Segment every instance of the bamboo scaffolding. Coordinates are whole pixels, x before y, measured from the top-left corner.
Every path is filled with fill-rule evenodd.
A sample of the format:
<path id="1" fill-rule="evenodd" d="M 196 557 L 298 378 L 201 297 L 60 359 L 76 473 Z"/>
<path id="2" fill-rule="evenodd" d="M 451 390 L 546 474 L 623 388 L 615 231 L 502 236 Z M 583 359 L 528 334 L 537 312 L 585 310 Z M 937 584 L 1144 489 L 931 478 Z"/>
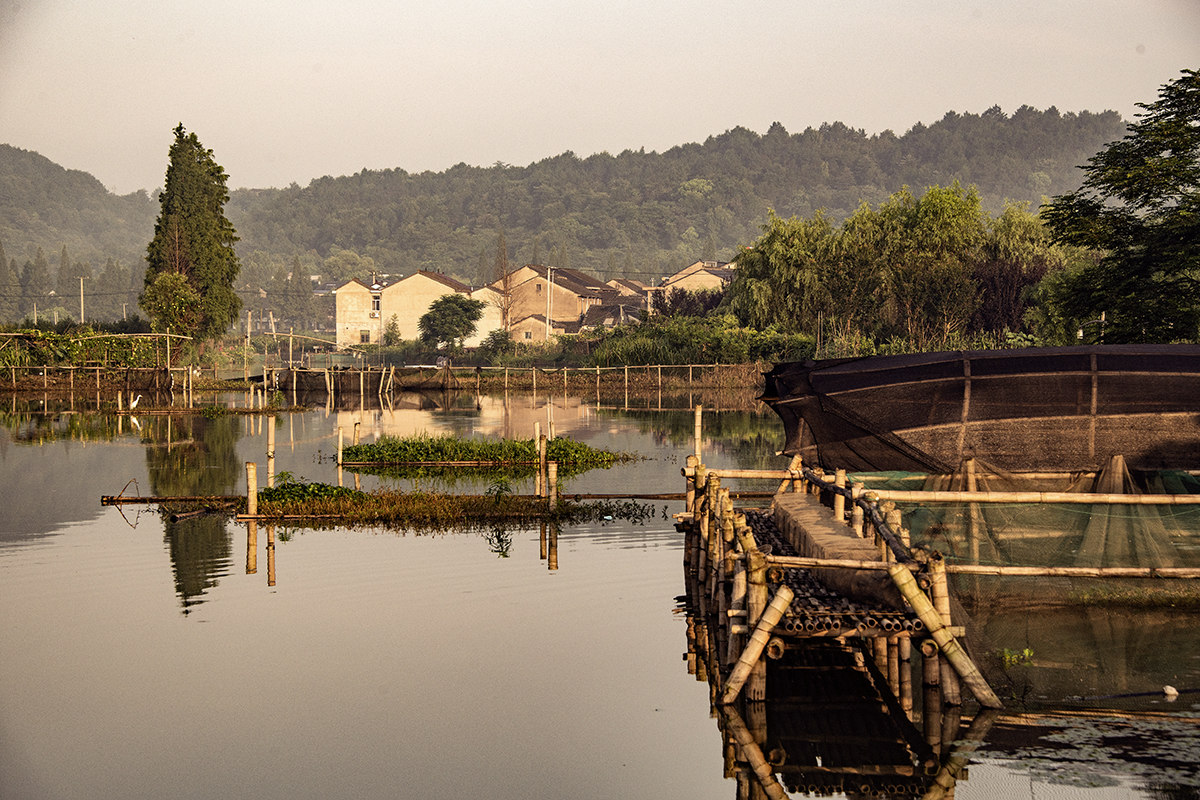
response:
<path id="1" fill-rule="evenodd" d="M 794 593 L 787 585 L 779 587 L 774 598 L 763 613 L 730 676 L 719 702 L 723 705 L 728 705 L 735 700 L 769 642 L 772 633 L 794 598 Z"/>
<path id="2" fill-rule="evenodd" d="M 1002 708 L 1003 706 L 983 677 L 978 668 L 946 628 L 942 616 L 917 585 L 913 576 L 903 564 L 889 565 L 889 572 L 898 589 L 924 623 L 931 637 L 962 680 L 971 690 L 980 704 L 989 708 Z"/>

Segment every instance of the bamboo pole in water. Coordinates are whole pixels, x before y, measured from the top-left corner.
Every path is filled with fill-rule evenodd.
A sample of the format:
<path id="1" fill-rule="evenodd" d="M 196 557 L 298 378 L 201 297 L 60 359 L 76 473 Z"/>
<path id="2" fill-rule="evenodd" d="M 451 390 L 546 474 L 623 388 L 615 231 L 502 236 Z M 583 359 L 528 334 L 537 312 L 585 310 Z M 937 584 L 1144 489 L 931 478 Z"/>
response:
<path id="1" fill-rule="evenodd" d="M 552 513 L 557 507 L 558 479 L 558 462 L 552 461 L 547 463 L 548 496 L 549 498 L 549 509 Z"/>
<path id="2" fill-rule="evenodd" d="M 266 544 L 268 568 L 268 586 L 276 586 L 276 553 L 275 526 L 271 524 L 267 524 L 267 544 Z"/>
<path id="3" fill-rule="evenodd" d="M 744 722 L 734 709 L 722 706 L 721 712 L 726 722 L 726 728 L 738 746 L 769 800 L 787 800 L 788 795 L 775 777 L 773 767 L 764 755 L 757 741 Z"/>
<path id="4" fill-rule="evenodd" d="M 731 674 L 719 702 L 723 706 L 733 702 L 750 676 L 755 665 L 759 663 L 762 652 L 769 642 L 774 629 L 790 605 L 794 597 L 793 591 L 788 586 L 780 586 L 775 596 L 758 621 L 750 638 Z"/>
<path id="5" fill-rule="evenodd" d="M 256 574 L 257 570 L 257 520 L 252 519 L 247 521 L 247 540 L 246 563 L 246 574 Z"/>
<path id="6" fill-rule="evenodd" d="M 686 501 L 685 510 L 690 513 L 695 514 L 696 488 L 694 477 L 685 477 L 686 495 Z M 694 476 L 694 468 L 699 463 L 699 459 L 694 455 L 689 455 L 686 459 L 686 468 L 693 471 Z"/>
<path id="7" fill-rule="evenodd" d="M 268 418 L 267 443 L 267 484 L 268 488 L 274 488 L 275 460 L 275 434 L 274 415 Z"/>
<path id="8" fill-rule="evenodd" d="M 912 667 L 911 663 L 912 653 L 912 639 L 908 636 L 900 636 L 898 640 L 898 648 L 900 680 L 900 690 L 899 697 L 901 708 L 911 719 L 913 707 Z"/>
<path id="9" fill-rule="evenodd" d="M 939 652 L 936 643 L 931 640 L 924 640 L 921 645 L 922 662 L 923 705 L 922 712 L 923 732 L 927 743 L 935 753 L 940 754 L 941 748 L 941 720 L 942 700 L 940 690 Z"/>
<path id="10" fill-rule="evenodd" d="M 903 564 L 891 564 L 889 568 L 889 573 L 898 589 L 928 629 L 930 635 L 958 674 L 971 690 L 980 704 L 989 708 L 1002 708 L 1002 705 L 974 663 L 946 628 L 938 611 L 917 585 L 914 577 Z"/>
<path id="11" fill-rule="evenodd" d="M 255 462 L 245 462 L 247 481 L 247 514 L 252 516 L 257 514 L 257 468 Z"/>

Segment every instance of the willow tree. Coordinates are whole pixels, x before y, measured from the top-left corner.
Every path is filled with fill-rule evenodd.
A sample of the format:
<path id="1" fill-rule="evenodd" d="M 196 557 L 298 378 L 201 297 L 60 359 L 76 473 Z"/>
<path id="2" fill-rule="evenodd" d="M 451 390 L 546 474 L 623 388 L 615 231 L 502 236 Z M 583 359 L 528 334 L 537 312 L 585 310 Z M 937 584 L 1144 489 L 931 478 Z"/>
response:
<path id="1" fill-rule="evenodd" d="M 766 224 L 762 226 L 762 237 L 736 257 L 737 271 L 728 291 L 728 304 L 742 324 L 761 330 L 774 326 L 784 332 L 811 331 L 830 299 L 824 275 L 833 228 L 820 212 L 811 219 L 798 218 L 782 219 L 772 211 Z"/>
<path id="2" fill-rule="evenodd" d="M 195 314 L 185 315 L 190 320 L 187 332 L 202 340 L 218 340 L 239 316 L 241 303 L 233 287 L 241 266 L 233 246 L 238 240 L 235 230 L 224 214 L 224 206 L 229 198 L 224 169 L 214 161 L 212 150 L 204 149 L 195 133 L 187 134 L 181 123 L 174 131 L 175 139 L 170 148 L 165 187 L 160 197 L 160 212 L 156 222 L 154 236 L 147 249 L 147 266 L 144 287 L 139 303 L 150 317 L 154 329 L 161 331 L 180 323 L 180 315 L 162 312 L 173 304 L 161 302 L 180 281 L 169 276 L 181 276 L 199 299 Z"/>

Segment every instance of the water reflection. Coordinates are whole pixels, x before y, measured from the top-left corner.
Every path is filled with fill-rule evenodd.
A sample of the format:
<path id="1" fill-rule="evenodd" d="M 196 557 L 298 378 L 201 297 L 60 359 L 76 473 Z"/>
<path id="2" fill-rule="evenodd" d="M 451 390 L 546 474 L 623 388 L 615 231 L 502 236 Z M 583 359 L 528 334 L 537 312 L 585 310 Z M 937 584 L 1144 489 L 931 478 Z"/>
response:
<path id="1" fill-rule="evenodd" d="M 898 635 L 869 638 L 819 638 L 767 647 L 765 700 L 750 700 L 744 691 L 733 706 L 718 703 L 730 667 L 729 626 L 708 609 L 707 595 L 693 574 L 686 599 L 689 672 L 709 684 L 714 716 L 719 720 L 726 777 L 737 781 L 737 800 L 759 797 L 784 798 L 788 792 L 812 795 L 949 797 L 965 774 L 967 755 L 980 746 L 997 715 L 981 711 L 965 722 L 955 693 L 943 688 L 937 669 L 925 669 L 929 662 L 910 663 Z M 912 702 L 910 669 L 924 689 L 919 705 Z"/>
<path id="2" fill-rule="evenodd" d="M 151 490 L 153 496 L 222 496 L 235 494 L 241 465 L 237 453 L 237 444 L 242 435 L 241 419 L 233 416 L 189 416 L 183 417 L 158 416 L 147 418 L 142 433 Z M 232 544 L 224 515 L 202 515 L 178 521 L 166 511 L 162 511 L 164 518 L 164 539 L 173 569 L 175 586 L 184 614 L 189 613 L 232 567 Z"/>

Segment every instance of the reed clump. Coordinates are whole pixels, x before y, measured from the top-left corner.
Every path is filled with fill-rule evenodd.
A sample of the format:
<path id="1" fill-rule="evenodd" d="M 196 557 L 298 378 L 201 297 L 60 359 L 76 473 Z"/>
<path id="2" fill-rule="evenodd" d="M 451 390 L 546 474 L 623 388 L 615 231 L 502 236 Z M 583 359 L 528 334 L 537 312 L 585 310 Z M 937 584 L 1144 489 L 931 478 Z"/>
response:
<path id="1" fill-rule="evenodd" d="M 258 518 L 286 520 L 337 520 L 338 525 L 393 525 L 438 530 L 467 530 L 485 526 L 514 525 L 543 521 L 573 524 L 622 520 L 639 524 L 656 515 L 655 506 L 629 501 L 582 502 L 563 496 L 552 509 L 548 499 L 495 492 L 484 495 L 464 495 L 379 489 L 367 492 L 325 484 L 288 481 L 273 488 L 260 490 L 258 494 Z"/>
<path id="2" fill-rule="evenodd" d="M 484 462 L 499 464 L 537 463 L 538 459 L 537 443 L 534 439 L 524 440 L 462 438 L 449 435 L 432 436 L 425 433 L 408 437 L 384 436 L 375 442 L 348 446 L 343 449 L 343 461 L 354 463 L 394 464 Z M 633 456 L 599 449 L 566 437 L 558 437 L 547 442 L 547 460 L 567 464 L 572 464 L 606 468 L 620 462 L 632 460 Z"/>

